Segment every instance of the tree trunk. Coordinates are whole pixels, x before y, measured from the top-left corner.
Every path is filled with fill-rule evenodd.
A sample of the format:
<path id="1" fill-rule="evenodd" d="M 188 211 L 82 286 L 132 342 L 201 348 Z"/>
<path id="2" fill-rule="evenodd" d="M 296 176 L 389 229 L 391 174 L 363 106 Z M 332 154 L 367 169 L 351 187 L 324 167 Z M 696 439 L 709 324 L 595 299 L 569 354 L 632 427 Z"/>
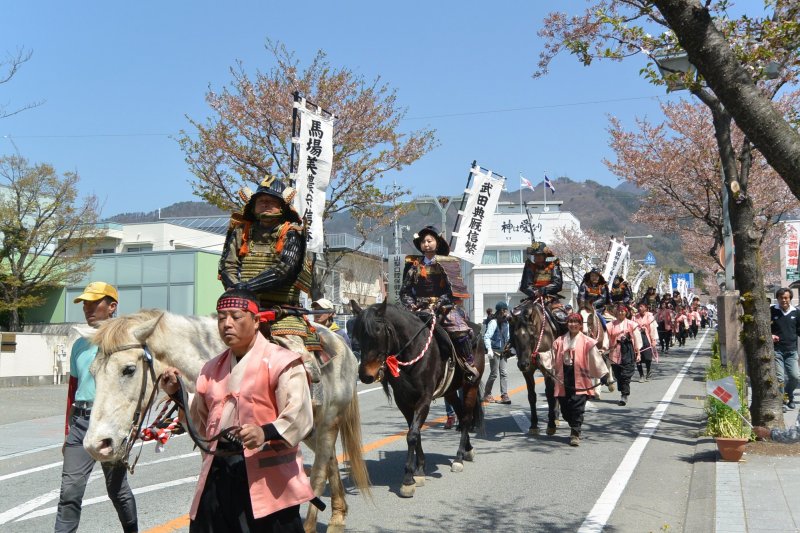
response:
<path id="1" fill-rule="evenodd" d="M 9 331 L 14 332 L 21 331 L 19 311 L 18 308 L 13 308 L 9 310 Z"/>
<path id="2" fill-rule="evenodd" d="M 760 90 L 736 57 L 725 38 L 714 26 L 709 12 L 696 0 L 653 0 L 686 51 L 692 64 L 696 67 L 725 108 L 734 118 L 738 127 L 742 130 L 784 180 L 796 197 L 800 200 L 800 136 L 774 107 L 769 99 Z"/>
<path id="3" fill-rule="evenodd" d="M 734 196 L 729 185 L 740 176 L 738 171 L 730 133 L 731 118 L 718 102 L 703 100 L 710 104 L 714 121 L 715 134 L 726 179 L 723 185 L 728 191 L 728 207 L 734 244 L 734 276 L 743 310 L 740 340 L 745 352 L 747 371 L 752 392 L 750 411 L 753 424 L 772 427 L 784 427 L 782 412 L 782 396 L 779 392 L 776 378 L 769 315 L 769 302 L 765 296 L 760 245 L 760 237 L 754 229 L 754 218 L 751 199 L 747 196 L 747 182 L 742 178 L 740 196 Z"/>

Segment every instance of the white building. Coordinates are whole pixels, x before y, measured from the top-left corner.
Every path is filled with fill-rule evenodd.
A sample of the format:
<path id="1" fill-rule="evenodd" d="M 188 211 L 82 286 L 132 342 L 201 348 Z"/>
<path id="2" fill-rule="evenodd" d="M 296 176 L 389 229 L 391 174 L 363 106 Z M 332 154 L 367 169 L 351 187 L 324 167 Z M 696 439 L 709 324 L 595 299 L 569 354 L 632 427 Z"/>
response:
<path id="1" fill-rule="evenodd" d="M 473 321 L 479 322 L 485 318 L 485 309 L 495 307 L 496 302 L 505 301 L 511 307 L 519 303 L 525 296 L 519 289 L 526 249 L 532 242 L 531 225 L 533 230 L 533 238 L 537 241 L 543 241 L 550 245 L 558 228 L 569 227 L 580 229 L 580 222 L 572 213 L 560 210 L 562 201 L 527 202 L 531 220 L 518 203 L 500 202 L 492 222 L 486 247 L 480 265 L 472 265 L 466 262 L 462 262 L 465 278 L 471 297 L 465 304 Z M 577 290 L 570 281 L 564 279 L 562 293 L 565 303 L 573 303 L 573 289 Z"/>
<path id="2" fill-rule="evenodd" d="M 105 237 L 95 250 L 95 254 L 134 253 L 175 250 L 186 250 L 190 249 L 221 253 L 225 237 L 224 233 L 212 233 L 205 229 L 197 229 L 178 223 L 188 219 L 175 219 L 175 222 L 165 221 L 120 224 L 116 223 L 107 223 L 100 225 L 104 229 Z"/>

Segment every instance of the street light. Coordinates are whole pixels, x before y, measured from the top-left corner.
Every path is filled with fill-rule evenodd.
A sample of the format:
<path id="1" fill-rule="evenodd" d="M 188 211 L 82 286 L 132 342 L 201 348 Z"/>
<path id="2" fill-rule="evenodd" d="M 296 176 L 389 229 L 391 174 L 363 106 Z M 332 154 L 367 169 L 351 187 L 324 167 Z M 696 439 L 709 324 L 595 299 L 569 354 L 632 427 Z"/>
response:
<path id="1" fill-rule="evenodd" d="M 623 241 L 631 240 L 636 239 L 652 239 L 654 235 L 650 234 L 641 236 L 627 236 L 623 234 Z"/>
<path id="2" fill-rule="evenodd" d="M 447 237 L 447 211 L 454 200 L 461 200 L 461 197 L 440 196 L 435 198 L 427 196 L 423 196 L 414 200 L 418 211 L 424 216 L 426 217 L 430 215 L 432 211 L 431 206 L 435 206 L 439 211 L 441 215 L 441 226 L 440 230 L 442 236 L 446 241 Z"/>

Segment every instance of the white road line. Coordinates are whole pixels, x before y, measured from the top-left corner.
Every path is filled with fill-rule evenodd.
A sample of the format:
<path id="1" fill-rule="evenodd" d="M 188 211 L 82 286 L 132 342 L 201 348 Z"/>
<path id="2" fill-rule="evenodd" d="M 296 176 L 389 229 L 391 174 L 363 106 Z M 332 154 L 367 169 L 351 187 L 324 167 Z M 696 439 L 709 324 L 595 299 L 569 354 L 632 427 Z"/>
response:
<path id="1" fill-rule="evenodd" d="M 22 520 L 26 520 L 34 517 L 26 514 L 37 508 L 59 498 L 60 492 L 60 488 L 51 491 L 21 504 L 0 514 L 0 525 L 14 520 L 21 516 L 26 515 Z M 199 455 L 199 450 L 194 452 L 182 454 L 176 456 L 163 458 L 152 461 L 138 463 L 136 468 L 197 456 Z M 160 484 L 151 486 L 156 488 L 149 488 L 145 487 L 133 490 L 134 494 L 147 488 L 144 492 L 171 485 Z M 98 470 L 90 475 L 87 485 L 102 475 L 102 471 Z M 54 464 L 57 466 L 63 464 L 59 462 Z M 84 507 L 87 501 L 92 500 L 84 500 Z M 52 508 L 54 513 L 56 508 Z M 47 465 L 49 468 L 53 465 Z"/>
<path id="2" fill-rule="evenodd" d="M 375 387 L 368 389 L 363 390 L 358 392 L 357 394 L 360 395 L 375 391 L 382 390 L 383 390 L 383 387 L 381 386 L 377 386 L 379 387 Z"/>
<path id="3" fill-rule="evenodd" d="M 6 455 L 0 456 L 0 461 L 9 459 L 42 451 L 62 447 L 63 443 L 48 445 L 27 450 Z"/>
<path id="4" fill-rule="evenodd" d="M 705 330 L 697 346 L 685 363 L 665 394 L 656 407 L 639 435 L 635 440 L 622 460 L 619 466 L 579 529 L 577 533 L 598 533 L 603 530 L 640 459 L 647 444 L 659 425 L 661 420 L 701 347 L 709 330 Z"/>
<path id="5" fill-rule="evenodd" d="M 133 489 L 133 494 L 136 495 L 171 487 L 191 483 L 196 483 L 199 476 L 190 476 L 192 477 L 183 478 L 171 481 Z M 49 515 L 57 513 L 57 506 L 42 509 L 26 515 L 16 520 L 18 522 Z M 82 508 L 92 505 L 104 502 L 109 500 L 108 495 L 83 500 L 82 504 Z"/>
<path id="6" fill-rule="evenodd" d="M 520 429 L 523 433 L 527 433 L 530 427 L 530 421 L 524 411 L 516 410 L 512 410 L 510 414 Z"/>
<path id="7" fill-rule="evenodd" d="M 0 481 L 17 477 L 57 467 L 62 465 L 63 461 L 52 463 L 29 469 L 0 476 Z"/>

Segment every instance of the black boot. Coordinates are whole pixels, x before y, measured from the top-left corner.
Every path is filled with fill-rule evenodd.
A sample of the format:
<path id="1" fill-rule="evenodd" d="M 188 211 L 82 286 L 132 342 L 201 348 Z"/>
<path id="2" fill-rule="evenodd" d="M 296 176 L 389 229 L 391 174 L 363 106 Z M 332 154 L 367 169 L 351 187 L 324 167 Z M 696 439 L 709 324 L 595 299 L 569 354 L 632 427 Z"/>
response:
<path id="1" fill-rule="evenodd" d="M 575 447 L 579 446 L 580 442 L 580 430 L 572 428 L 569 443 L 569 445 Z"/>
<path id="2" fill-rule="evenodd" d="M 474 365 L 474 358 L 472 348 L 472 339 L 468 334 L 455 338 L 453 338 L 452 341 L 456 351 L 456 355 L 462 360 L 466 369 L 465 375 L 465 379 L 471 383 L 480 379 L 480 373 Z"/>

